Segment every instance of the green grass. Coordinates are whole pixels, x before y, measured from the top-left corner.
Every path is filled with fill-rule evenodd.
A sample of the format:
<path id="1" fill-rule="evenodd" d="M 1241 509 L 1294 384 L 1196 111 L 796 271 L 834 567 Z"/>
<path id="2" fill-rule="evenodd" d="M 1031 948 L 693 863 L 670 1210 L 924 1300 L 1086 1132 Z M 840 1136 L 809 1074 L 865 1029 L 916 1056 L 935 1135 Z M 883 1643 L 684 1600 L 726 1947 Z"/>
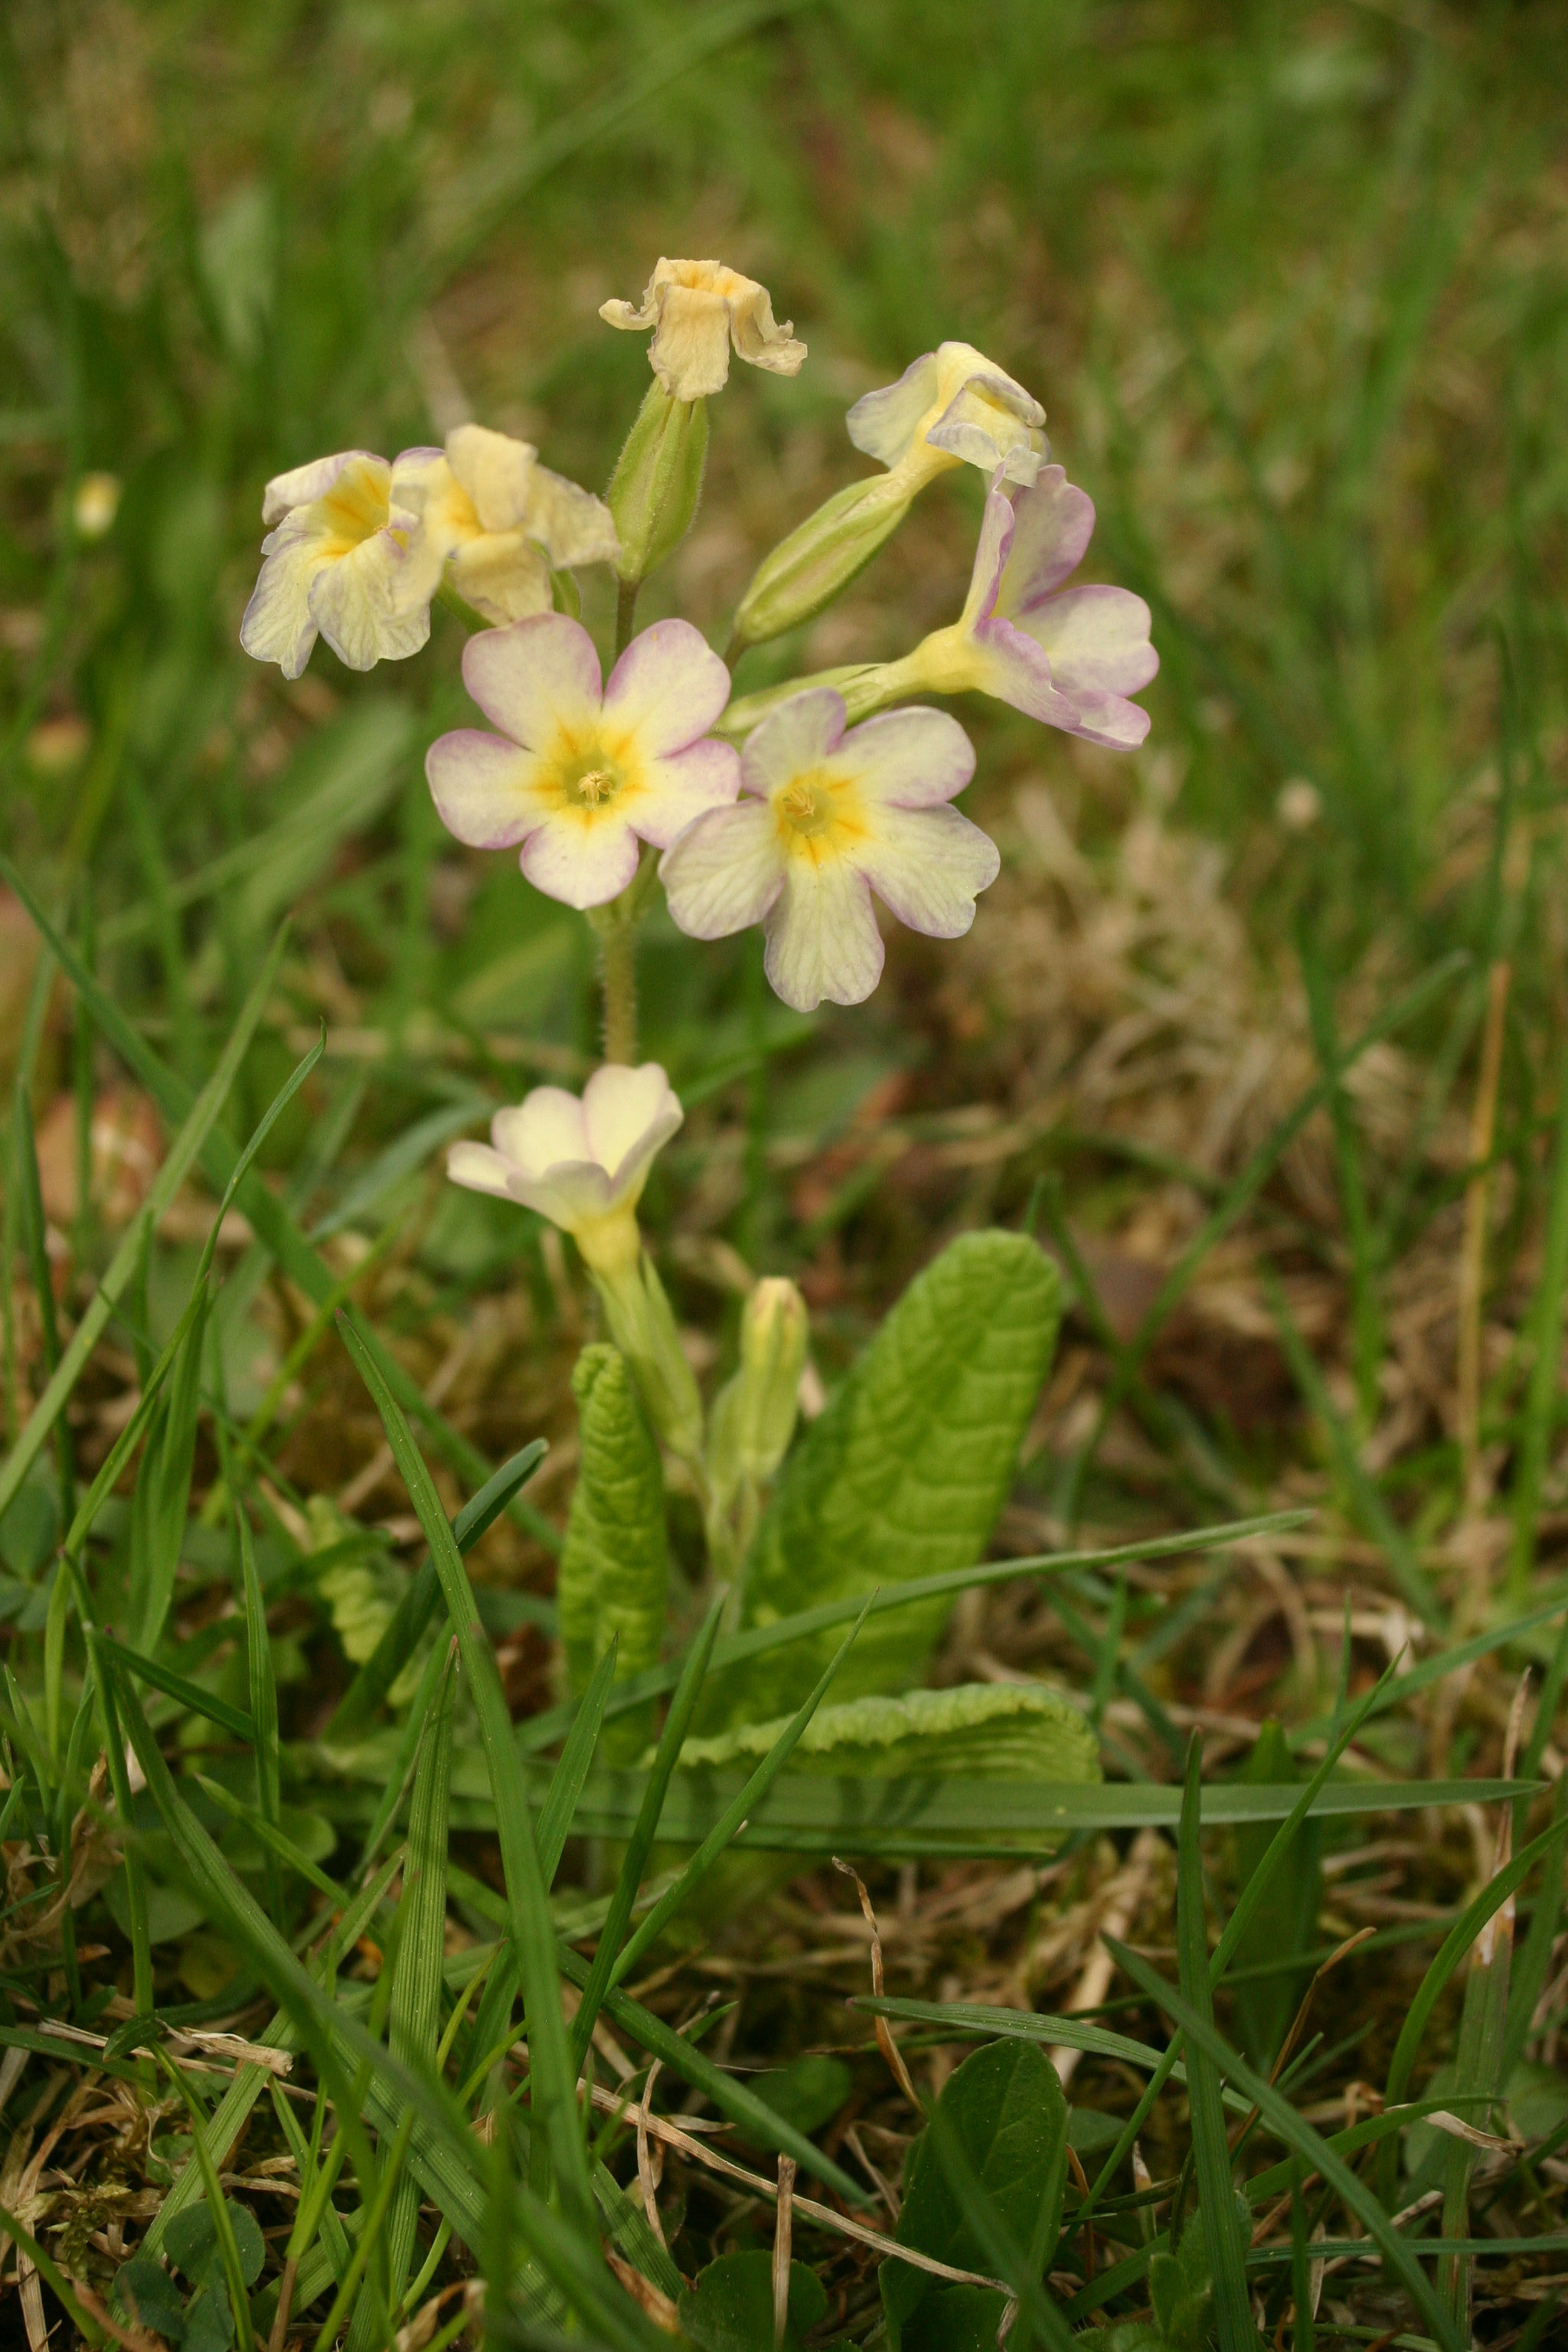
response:
<path id="1" fill-rule="evenodd" d="M 849 2142 L 750 2084 L 803 2050 L 846 2053 L 866 2147 L 896 2179 L 915 2118 L 839 1995 L 865 1990 L 826 1873 L 785 1889 L 773 1863 L 719 1854 L 749 1805 L 672 1801 L 656 1843 L 669 1737 L 650 1773 L 593 1769 L 598 1725 L 679 1687 L 672 1720 L 697 1703 L 698 1614 L 638 1684 L 555 1705 L 549 1601 L 587 1292 L 552 1235 L 441 1182 L 443 1144 L 542 1077 L 576 1084 L 593 1065 L 598 1014 L 584 926 L 437 824 L 423 751 L 464 719 L 458 626 L 441 611 L 425 654 L 364 678 L 324 649 L 297 687 L 239 651 L 265 479 L 329 448 L 392 452 L 470 411 L 602 488 L 647 378 L 637 339 L 609 334 L 598 304 L 639 290 L 658 253 L 711 252 L 764 279 L 811 357 L 796 381 L 740 369 L 713 404 L 707 503 L 644 615 L 680 610 L 720 644 L 756 557 L 860 466 L 844 410 L 943 337 L 991 352 L 1045 401 L 1051 444 L 1099 507 L 1095 575 L 1136 587 L 1159 645 L 1146 750 L 1110 759 L 998 707 L 962 710 L 1007 870 L 962 950 L 890 942 L 888 979 L 858 1013 L 787 1013 L 764 991 L 755 938 L 689 951 L 661 916 L 642 955 L 643 1047 L 689 1108 L 646 1197 L 671 1296 L 721 1373 L 735 1345 L 734 1257 L 805 1286 L 830 1384 L 910 1274 L 957 1231 L 1034 1224 L 1080 1295 L 994 1560 L 963 1579 L 970 1647 L 1075 1687 L 1094 1706 L 1111 1780 L 1018 1910 L 982 1790 L 942 1792 L 924 1845 L 825 1794 L 770 1833 L 804 1870 L 859 1820 L 885 1924 L 891 2014 L 940 2036 L 930 2086 L 989 2011 L 1082 2051 L 1074 2110 L 1111 2118 L 1085 2144 L 1099 2278 L 1085 2277 L 1081 2189 L 1013 2341 L 1146 2308 L 1186 2166 L 1218 2342 L 1290 2310 L 1313 2232 L 1371 2232 L 1385 2259 L 1331 2275 L 1314 2332 L 1522 2327 L 1521 2278 L 1562 2268 L 1552 2119 L 1507 2164 L 1454 2139 L 1432 2214 L 1382 2119 L 1329 2114 L 1355 2080 L 1428 2111 L 1441 2095 L 1487 2130 L 1560 1985 L 1561 1810 L 1520 1799 L 1505 1870 L 1473 1848 L 1453 1786 L 1502 1780 L 1504 1724 L 1520 1673 L 1546 1675 L 1520 1769 L 1559 1761 L 1567 1265 L 1562 849 L 1568 414 L 1558 5 L 1008 0 L 965 16 L 906 0 L 221 8 L 19 2 L 0 22 L 0 2037 L 19 2168 L 64 2119 L 70 2192 L 0 2219 L 90 2336 L 115 2195 L 176 2185 L 148 2244 L 221 2173 L 268 2228 L 260 2284 L 247 2297 L 232 2224 L 216 2237 L 239 2336 L 366 2351 L 438 2295 L 436 2342 L 489 2281 L 492 2330 L 522 2342 L 662 2340 L 599 2255 L 668 2287 L 718 2253 L 773 2243 L 757 2176 L 795 2157 L 852 2217 L 870 2185 Z M 1194 1713 L 1213 1743 L 1277 1712 L 1314 1767 L 1359 1709 L 1352 1764 L 1435 1786 L 1425 1811 L 1326 1818 L 1323 1942 L 1364 1919 L 1388 1937 L 1323 1978 L 1290 2072 L 1270 2088 L 1236 2053 L 1233 1744 L 1122 1928 L 1123 2036 L 1063 2015 L 1139 1823 L 1177 1830 L 1180 1754 Z M 838 606 L 743 662 L 738 688 L 897 650 L 947 621 L 967 578 L 979 484 L 943 482 Z M 753 2187 L 667 2156 L 668 2253 L 644 2216 L 637 2134 L 574 2089 L 664 2069 L 649 2098 L 725 2118 Z M 1477 1447 L 1460 1424 L 1460 1211 L 1489 991 L 1509 968 L 1489 1176 Z M 871 2342 L 880 2306 L 868 2258 L 797 2216 L 796 2250 L 838 2299 L 821 2341 Z M 89 2059 L 156 2112 L 133 2157 L 64 2116 Z M 296 2053 L 264 2103 L 262 2071 L 180 2042 L 215 2020 Z M 137 1110 L 161 1139 L 156 1179 L 104 1165 L 94 1124 Z M 682 1907 L 710 1859 L 756 1892 L 727 1926 Z M 380 1717 L 389 1771 L 367 1798 L 331 1741 Z M 136 1832 L 100 1894 L 88 1829 L 107 1805 Z M 1215 2214 L 1228 2168 L 1257 2217 L 1285 2198 L 1265 2249 Z M 107 535 L 73 527 L 83 478 L 120 486 Z M 1025 2256 L 981 2197 L 971 2224 L 1011 2280 Z M 1394 1600 L 1425 1645 L 1379 1688 Z M 715 1667 L 767 1647 L 709 1625 Z M 442 1743 L 487 1746 L 481 1794 Z M 1386 1841 L 1393 1874 L 1372 1886 L 1359 1843 Z M 1237 1551 L 1196 1532 L 1264 1518 Z"/>

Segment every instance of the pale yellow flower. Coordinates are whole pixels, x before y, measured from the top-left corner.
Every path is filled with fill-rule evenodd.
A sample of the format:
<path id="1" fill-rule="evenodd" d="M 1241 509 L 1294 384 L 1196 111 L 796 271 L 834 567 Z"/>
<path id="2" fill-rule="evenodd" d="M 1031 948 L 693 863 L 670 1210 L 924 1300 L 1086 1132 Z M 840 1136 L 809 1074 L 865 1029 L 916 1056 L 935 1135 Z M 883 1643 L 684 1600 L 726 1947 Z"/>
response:
<path id="1" fill-rule="evenodd" d="M 963 461 L 976 465 L 988 476 L 1031 486 L 1047 457 L 1044 410 L 1027 391 L 972 345 L 950 341 L 915 361 L 896 383 L 863 396 L 848 413 L 847 428 L 852 444 L 887 467 L 912 493 L 934 475 Z"/>
<path id="2" fill-rule="evenodd" d="M 402 494 L 407 466 L 425 452 L 405 452 L 392 464 L 373 453 L 356 450 L 334 454 L 276 478 L 266 485 L 262 520 L 268 527 L 260 574 L 241 624 L 240 645 L 256 659 L 277 662 L 287 678 L 300 676 L 320 632 L 349 669 L 368 670 L 381 658 L 407 658 L 429 639 L 429 604 L 439 580 L 441 556 L 431 548 Z"/>
<path id="3" fill-rule="evenodd" d="M 727 382 L 731 346 L 744 361 L 779 374 L 795 376 L 806 356 L 806 344 L 794 338 L 791 322 L 776 323 L 767 289 L 715 260 L 675 260 L 660 257 L 638 306 L 621 299 L 602 304 L 599 315 L 610 325 L 626 330 L 655 329 L 648 359 L 659 383 L 673 399 L 689 403 L 720 392 Z"/>
<path id="4" fill-rule="evenodd" d="M 426 539 L 442 552 L 455 591 L 487 620 L 499 626 L 552 609 L 551 570 L 616 559 L 617 543 L 614 520 L 602 500 L 540 463 L 533 445 L 477 425 L 465 423 L 447 434 L 444 451 L 409 452 L 400 465 L 398 487 L 407 505 L 419 515 Z"/>

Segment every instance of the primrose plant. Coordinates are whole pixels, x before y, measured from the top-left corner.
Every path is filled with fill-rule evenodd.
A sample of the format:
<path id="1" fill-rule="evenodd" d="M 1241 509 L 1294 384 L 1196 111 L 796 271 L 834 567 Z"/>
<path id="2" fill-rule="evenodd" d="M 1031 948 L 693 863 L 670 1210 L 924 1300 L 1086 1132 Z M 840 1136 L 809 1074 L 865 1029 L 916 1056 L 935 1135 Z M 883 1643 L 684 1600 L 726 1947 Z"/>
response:
<path id="1" fill-rule="evenodd" d="M 268 485 L 263 567 L 241 629 L 246 648 L 298 677 L 319 634 L 353 669 L 422 648 L 437 599 L 468 627 L 462 677 L 484 723 L 442 735 L 426 761 L 437 812 L 460 842 L 517 854 L 527 884 L 584 914 L 596 936 L 606 1058 L 579 1097 L 545 1086 L 494 1116 L 490 1143 L 458 1142 L 447 1163 L 455 1181 L 526 1206 L 573 1237 L 602 1307 L 605 1339 L 586 1348 L 574 1374 L 583 1452 L 561 1566 L 559 1602 L 566 1677 L 580 1693 L 614 1641 L 618 1680 L 657 1664 L 668 1637 L 666 1475 L 696 1494 L 731 1629 L 773 1624 L 825 1603 L 968 1570 L 983 1554 L 1053 1349 L 1058 1313 L 1055 1270 L 1028 1237 L 994 1231 L 961 1237 L 915 1281 L 823 1413 L 797 1437 L 797 1405 L 809 1340 L 804 1299 L 788 1280 L 761 1279 L 744 1307 L 736 1369 L 706 1406 L 637 1217 L 650 1166 L 684 1116 L 661 1066 L 637 1063 L 636 932 L 659 886 L 676 927 L 696 941 L 762 926 L 770 985 L 794 1009 L 862 1003 L 879 983 L 885 953 L 873 900 L 907 927 L 945 940 L 963 935 L 1000 864 L 995 845 L 952 804 L 974 774 L 974 750 L 956 719 L 919 698 L 976 691 L 1103 747 L 1135 748 L 1150 721 L 1131 697 L 1156 673 L 1147 605 L 1121 587 L 1069 583 L 1093 533 L 1094 506 L 1047 457 L 1043 409 L 1026 389 L 966 342 L 946 342 L 848 411 L 848 436 L 880 469 L 838 491 L 763 557 L 739 604 L 725 659 L 683 618 L 636 628 L 639 590 L 689 530 L 702 491 L 710 400 L 725 387 L 731 357 L 790 378 L 807 356 L 762 286 L 715 261 L 659 260 L 641 300 L 602 306 L 612 328 L 651 331 L 651 382 L 603 500 L 546 468 L 532 446 L 472 423 L 392 460 L 352 450 L 303 466 Z M 934 1690 L 921 1686 L 952 1597 L 937 1590 L 868 1617 L 795 1749 L 796 1769 L 879 1774 L 940 1769 L 1080 1780 L 1100 1770 L 1089 1725 L 1060 1696 L 1028 1682 Z M 973 574 L 958 616 L 894 661 L 840 667 L 735 698 L 731 675 L 742 654 L 810 621 L 869 562 L 937 475 L 969 465 L 987 479 Z M 765 1756 L 837 1653 L 838 1624 L 710 1678 L 682 1762 L 709 1767 Z M 582 618 L 576 569 L 607 564 L 618 588 L 610 667 Z M 651 1733 L 651 1715 L 613 1717 L 608 1749 L 633 1761 Z"/>

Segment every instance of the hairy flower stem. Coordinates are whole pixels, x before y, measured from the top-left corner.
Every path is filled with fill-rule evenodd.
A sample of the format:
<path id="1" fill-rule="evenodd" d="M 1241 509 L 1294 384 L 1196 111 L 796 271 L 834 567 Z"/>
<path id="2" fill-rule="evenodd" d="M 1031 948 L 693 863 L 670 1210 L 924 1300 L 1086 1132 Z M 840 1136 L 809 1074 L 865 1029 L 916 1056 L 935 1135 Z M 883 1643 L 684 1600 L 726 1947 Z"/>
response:
<path id="1" fill-rule="evenodd" d="M 635 961 L 635 916 L 621 916 L 617 905 L 594 912 L 592 918 L 597 941 L 600 979 L 603 994 L 603 1043 L 605 1062 L 630 1066 L 636 1063 L 637 1011 Z"/>
<path id="2" fill-rule="evenodd" d="M 615 652 L 616 660 L 624 653 L 633 635 L 636 608 L 641 583 L 636 580 L 620 582 L 617 594 Z"/>

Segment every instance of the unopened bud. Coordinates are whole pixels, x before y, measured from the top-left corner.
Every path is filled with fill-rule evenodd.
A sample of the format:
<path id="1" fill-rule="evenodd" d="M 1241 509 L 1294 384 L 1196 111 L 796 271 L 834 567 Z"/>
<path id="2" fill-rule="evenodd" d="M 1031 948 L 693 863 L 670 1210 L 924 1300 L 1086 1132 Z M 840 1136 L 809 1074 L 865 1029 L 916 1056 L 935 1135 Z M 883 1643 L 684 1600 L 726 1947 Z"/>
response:
<path id="1" fill-rule="evenodd" d="M 915 487 L 890 472 L 848 485 L 826 501 L 763 558 L 742 596 L 733 624 L 734 644 L 743 647 L 765 642 L 808 621 L 836 597 L 873 557 L 903 520 L 912 501 Z"/>
<path id="2" fill-rule="evenodd" d="M 700 499 L 708 442 L 708 425 L 705 401 L 677 402 L 656 382 L 651 384 L 620 456 L 606 495 L 620 546 L 615 567 L 623 583 L 641 583 L 675 549 L 689 528 Z"/>
<path id="3" fill-rule="evenodd" d="M 786 1453 L 796 1422 L 798 1391 L 808 1339 L 806 1306 L 796 1286 L 784 1278 L 767 1278 L 758 1283 L 747 1301 L 741 1324 L 741 1366 L 715 1403 L 712 1453 L 717 1484 L 739 1483 L 742 1478 L 760 1486 L 773 1476 Z"/>

